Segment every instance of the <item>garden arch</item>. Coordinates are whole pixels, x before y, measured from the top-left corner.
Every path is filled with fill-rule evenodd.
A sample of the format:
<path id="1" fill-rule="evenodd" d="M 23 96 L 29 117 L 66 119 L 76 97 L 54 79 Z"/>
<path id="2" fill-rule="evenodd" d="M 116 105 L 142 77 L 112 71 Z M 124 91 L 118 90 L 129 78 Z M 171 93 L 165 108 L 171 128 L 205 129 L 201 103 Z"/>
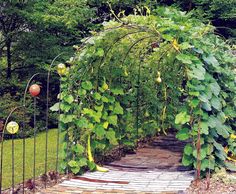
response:
<path id="1" fill-rule="evenodd" d="M 166 133 L 166 129 L 173 127 L 178 129 L 177 137 L 181 140 L 192 139 L 193 144 L 187 144 L 184 150 L 182 163 L 187 166 L 194 166 L 198 171 L 200 177 L 200 171 L 204 172 L 223 167 L 232 168 L 225 160 L 227 156 L 223 147 L 226 141 L 229 148 L 234 149 L 233 144 L 229 137 L 235 133 L 235 95 L 236 91 L 233 68 L 234 61 L 229 51 L 229 46 L 220 38 L 213 34 L 213 27 L 205 25 L 185 14 L 174 10 L 172 14 L 167 14 L 170 10 L 162 8 L 156 15 L 144 16 L 131 15 L 122 19 L 122 23 L 112 21 L 104 24 L 105 30 L 85 40 L 81 47 L 75 47 L 77 54 L 66 64 L 69 66 L 68 71 L 62 76 L 61 109 L 63 113 L 60 118 L 60 125 L 66 131 L 65 144 L 65 159 L 62 167 L 76 173 L 80 172 L 83 166 L 88 166 L 92 169 L 97 168 L 89 152 L 87 161 L 86 144 L 90 148 L 90 136 L 92 136 L 92 151 L 99 154 L 106 152 L 119 143 L 128 146 L 134 146 L 134 142 L 140 138 L 160 132 Z"/>

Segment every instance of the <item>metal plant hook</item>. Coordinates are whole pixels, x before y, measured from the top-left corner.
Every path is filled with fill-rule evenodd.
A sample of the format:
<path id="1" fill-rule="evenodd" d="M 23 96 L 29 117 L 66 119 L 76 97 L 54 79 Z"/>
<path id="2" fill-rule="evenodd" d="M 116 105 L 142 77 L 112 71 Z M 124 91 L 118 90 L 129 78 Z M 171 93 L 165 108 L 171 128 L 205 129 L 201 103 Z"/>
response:
<path id="1" fill-rule="evenodd" d="M 3 166 L 3 155 L 4 141 L 4 137 L 6 128 L 9 120 L 13 113 L 20 108 L 25 107 L 23 106 L 18 106 L 14 108 L 13 108 L 9 114 L 5 122 L 2 133 L 1 150 L 1 157 L 0 161 L 1 159 L 0 170 L 0 194 L 2 193 L 2 182 Z M 12 138 L 12 140 L 13 144 L 11 145 L 13 146 L 12 149 L 12 193 L 14 193 L 14 148 L 13 150 L 14 146 L 14 142 Z"/>
<path id="2" fill-rule="evenodd" d="M 23 154 L 22 158 L 23 156 L 22 176 L 23 194 L 24 193 L 25 183 L 25 138 L 24 134 L 25 130 L 24 132 L 25 127 L 25 123 L 23 121 L 23 130 L 22 128 L 23 136 Z M 25 88 L 23 100 L 23 107 L 27 108 L 26 107 L 26 98 L 29 87 L 31 83 L 34 79 L 34 78 L 40 74 L 42 73 L 36 73 L 32 76 L 31 77 L 30 79 L 29 79 Z M 25 112 L 24 110 L 23 115 L 25 118 Z M 35 132 L 35 127 L 34 130 Z"/>
<path id="3" fill-rule="evenodd" d="M 48 151 L 48 127 L 49 117 L 48 119 L 49 115 L 49 96 L 50 76 L 52 67 L 54 64 L 57 58 L 58 58 L 63 54 L 65 53 L 63 52 L 59 54 L 52 60 L 52 61 L 49 68 L 47 75 L 47 87 L 46 91 L 47 89 L 46 96 L 46 134 L 45 151 L 45 176 L 47 173 L 47 163 L 48 157 L 47 153 Z M 45 187 L 46 189 L 47 180 L 45 182 Z"/>
<path id="4" fill-rule="evenodd" d="M 30 79 L 29 79 L 25 88 L 23 101 L 23 105 L 25 108 L 26 104 L 26 97 L 28 89 L 30 84 L 37 75 L 42 74 L 40 73 L 36 73 L 32 76 L 31 77 Z"/>

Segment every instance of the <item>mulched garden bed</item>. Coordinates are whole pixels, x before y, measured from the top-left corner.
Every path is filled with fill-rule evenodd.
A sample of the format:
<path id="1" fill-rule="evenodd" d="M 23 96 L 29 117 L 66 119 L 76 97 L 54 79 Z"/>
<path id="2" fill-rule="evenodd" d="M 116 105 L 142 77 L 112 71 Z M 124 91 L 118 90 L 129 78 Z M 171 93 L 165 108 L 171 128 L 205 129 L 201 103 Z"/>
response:
<path id="1" fill-rule="evenodd" d="M 212 175 L 211 178 L 205 178 L 199 181 L 193 181 L 190 187 L 187 191 L 187 193 L 192 194 L 236 194 L 236 173 L 228 172 L 227 172 L 223 170 L 219 172 Z"/>

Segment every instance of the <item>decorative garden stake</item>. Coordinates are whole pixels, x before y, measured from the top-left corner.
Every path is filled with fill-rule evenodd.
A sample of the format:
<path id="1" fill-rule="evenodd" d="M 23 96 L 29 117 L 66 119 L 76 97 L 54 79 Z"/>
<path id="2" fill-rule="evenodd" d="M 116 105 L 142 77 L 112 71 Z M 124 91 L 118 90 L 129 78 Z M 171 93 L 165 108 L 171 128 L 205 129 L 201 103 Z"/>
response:
<path id="1" fill-rule="evenodd" d="M 14 134 L 18 132 L 19 128 L 19 126 L 17 122 L 13 121 L 12 121 L 8 123 L 6 127 L 7 131 L 11 134 Z"/>
<path id="2" fill-rule="evenodd" d="M 61 63 L 59 65 L 58 63 L 57 70 L 58 74 L 61 76 L 65 74 L 67 69 L 66 68 L 65 64 Z"/>
<path id="3" fill-rule="evenodd" d="M 31 95 L 31 96 L 35 97 L 39 95 L 40 91 L 40 86 L 38 84 L 34 84 L 30 86 L 29 91 Z"/>

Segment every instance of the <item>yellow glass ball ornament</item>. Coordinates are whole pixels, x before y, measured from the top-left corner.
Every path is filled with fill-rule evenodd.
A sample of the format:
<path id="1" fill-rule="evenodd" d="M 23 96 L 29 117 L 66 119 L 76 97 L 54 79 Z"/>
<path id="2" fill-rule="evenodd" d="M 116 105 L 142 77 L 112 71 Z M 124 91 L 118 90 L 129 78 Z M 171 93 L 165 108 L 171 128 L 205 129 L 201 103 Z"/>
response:
<path id="1" fill-rule="evenodd" d="M 11 134 L 14 134 L 18 132 L 19 128 L 19 126 L 17 122 L 13 121 L 12 121 L 8 123 L 6 127 L 7 131 Z"/>
<path id="2" fill-rule="evenodd" d="M 67 70 L 65 64 L 61 63 L 57 65 L 57 71 L 60 76 L 65 75 L 65 74 Z"/>

